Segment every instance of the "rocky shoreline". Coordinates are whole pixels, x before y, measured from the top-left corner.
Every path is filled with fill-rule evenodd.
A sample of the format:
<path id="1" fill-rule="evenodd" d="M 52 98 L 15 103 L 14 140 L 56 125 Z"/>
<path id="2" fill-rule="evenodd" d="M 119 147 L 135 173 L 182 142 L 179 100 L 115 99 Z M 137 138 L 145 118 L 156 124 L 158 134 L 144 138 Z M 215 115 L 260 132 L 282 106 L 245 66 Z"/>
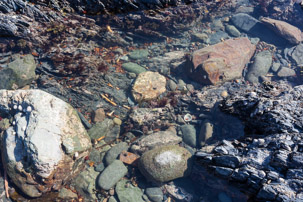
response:
<path id="1" fill-rule="evenodd" d="M 299 18 L 303 15 L 299 2 L 290 0 L 276 1 L 239 0 L 235 1 L 127 1 L 113 3 L 109 1 L 39 1 L 5 0 L 0 3 L 0 100 L 1 168 L 3 175 L 0 179 L 0 201 L 98 201 L 105 202 L 218 201 L 302 201 L 302 132 L 303 128 L 302 109 L 302 35 L 303 21 Z M 8 187 L 5 179 L 8 175 Z"/>

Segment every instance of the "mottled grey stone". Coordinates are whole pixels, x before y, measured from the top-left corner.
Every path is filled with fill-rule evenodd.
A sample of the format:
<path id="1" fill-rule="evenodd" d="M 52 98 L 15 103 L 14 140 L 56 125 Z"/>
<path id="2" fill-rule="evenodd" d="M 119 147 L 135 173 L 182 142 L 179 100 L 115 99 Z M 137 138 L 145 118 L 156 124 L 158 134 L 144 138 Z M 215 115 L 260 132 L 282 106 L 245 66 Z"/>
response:
<path id="1" fill-rule="evenodd" d="M 150 188 L 147 188 L 145 191 L 145 193 L 152 202 L 162 202 L 163 198 L 163 194 L 162 190 L 158 187 L 154 187 Z"/>
<path id="2" fill-rule="evenodd" d="M 126 166 L 124 165 L 122 161 L 118 160 L 116 160 L 107 167 L 105 169 L 98 177 L 97 180 L 97 185 L 101 188 L 105 190 L 108 190 L 112 188 L 121 178 L 125 176 L 128 171 Z"/>
<path id="3" fill-rule="evenodd" d="M 115 190 L 119 199 L 119 201 L 128 202 L 144 202 L 143 198 L 143 194 L 142 190 L 138 187 L 133 186 L 130 181 L 123 179 L 117 183 Z"/>
<path id="4" fill-rule="evenodd" d="M 108 165 L 112 163 L 120 154 L 123 151 L 127 151 L 128 149 L 128 144 L 126 142 L 122 142 L 120 143 L 119 143 L 113 147 L 108 151 L 107 152 L 105 156 L 105 164 Z"/>

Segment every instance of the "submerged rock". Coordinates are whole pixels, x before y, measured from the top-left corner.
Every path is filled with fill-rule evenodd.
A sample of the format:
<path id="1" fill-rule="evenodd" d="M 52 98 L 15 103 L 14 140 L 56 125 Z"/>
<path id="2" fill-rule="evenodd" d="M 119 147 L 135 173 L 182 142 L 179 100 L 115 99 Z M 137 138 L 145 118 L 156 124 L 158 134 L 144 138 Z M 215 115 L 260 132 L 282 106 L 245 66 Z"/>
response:
<path id="1" fill-rule="evenodd" d="M 35 80 L 36 76 L 35 72 L 36 68 L 36 64 L 33 56 L 31 55 L 27 55 L 23 56 L 17 55 L 13 61 L 9 63 L 6 67 L 0 70 L 0 89 L 8 89 L 8 90 L 21 88 Z"/>
<path id="2" fill-rule="evenodd" d="M 130 181 L 126 180 L 122 180 L 118 182 L 115 189 L 119 199 L 122 202 L 143 202 L 146 200 L 143 200 L 143 193 L 139 187 L 136 187 L 132 185 Z"/>
<path id="3" fill-rule="evenodd" d="M 247 80 L 253 83 L 257 83 L 259 79 L 259 77 L 264 76 L 267 74 L 272 64 L 272 56 L 271 52 L 267 51 L 264 51 L 260 52 L 255 56 L 254 63 L 251 65 L 247 74 L 246 77 Z"/>
<path id="4" fill-rule="evenodd" d="M 139 161 L 139 168 L 141 172 L 148 180 L 158 182 L 165 182 L 182 177 L 186 176 L 190 174 L 192 165 L 192 161 L 190 152 L 183 148 L 179 146 L 173 145 L 168 146 L 162 146 L 146 152 L 143 154 Z"/>
<path id="5" fill-rule="evenodd" d="M 237 78 L 241 78 L 243 69 L 253 55 L 256 48 L 255 45 L 252 45 L 248 38 L 237 38 L 235 39 L 230 39 L 226 41 L 195 51 L 192 56 L 188 61 L 186 67 L 189 76 L 196 81 L 205 84 L 212 84 L 214 85 L 223 83 Z"/>
<path id="6" fill-rule="evenodd" d="M 271 29 L 276 33 L 288 41 L 289 43 L 294 44 L 299 44 L 302 40 L 301 34 L 302 34 L 301 30 L 298 28 L 286 22 L 269 18 L 262 18 L 261 21 L 263 23 Z"/>
<path id="7" fill-rule="evenodd" d="M 105 169 L 99 176 L 97 180 L 97 185 L 101 188 L 105 190 L 108 190 L 112 188 L 121 178 L 125 176 L 128 171 L 127 167 L 124 165 L 122 161 L 118 160 L 114 160 L 109 166 L 105 168 Z"/>
<path id="8" fill-rule="evenodd" d="M 65 182 L 75 176 L 78 172 L 81 166 L 81 157 L 87 155 L 88 151 L 91 147 L 90 139 L 78 116 L 76 111 L 68 104 L 61 100 L 47 93 L 40 90 L 20 90 L 14 91 L 0 90 L 0 112 L 13 117 L 13 125 L 6 130 L 4 135 L 5 157 L 5 162 L 7 166 L 7 172 L 13 182 L 27 195 L 31 197 L 40 197 L 42 193 L 50 191 L 53 189 L 59 190 Z M 77 158 L 74 160 L 74 155 L 77 151 Z M 75 162 L 78 166 L 74 167 Z"/>
<path id="9" fill-rule="evenodd" d="M 148 71 L 139 74 L 132 88 L 132 94 L 134 98 L 138 103 L 138 101 L 142 101 L 151 100 L 157 98 L 158 96 L 166 91 L 166 78 L 157 72 L 152 72 Z"/>

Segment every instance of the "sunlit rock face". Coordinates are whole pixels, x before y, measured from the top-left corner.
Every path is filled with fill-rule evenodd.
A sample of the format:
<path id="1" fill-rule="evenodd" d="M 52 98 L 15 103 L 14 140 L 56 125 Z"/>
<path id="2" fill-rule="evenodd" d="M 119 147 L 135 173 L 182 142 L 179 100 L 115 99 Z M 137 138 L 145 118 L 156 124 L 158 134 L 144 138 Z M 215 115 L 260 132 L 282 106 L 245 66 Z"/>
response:
<path id="1" fill-rule="evenodd" d="M 256 48 L 255 45 L 251 44 L 248 38 L 240 38 L 230 39 L 226 41 L 207 47 L 195 51 L 189 59 L 186 69 L 190 77 L 196 81 L 203 84 L 210 84 L 214 85 L 219 84 L 238 78 L 242 77 L 242 72 L 245 66 L 250 60 L 254 53 Z"/>
<path id="2" fill-rule="evenodd" d="M 5 132 L 3 137 L 5 153 L 5 163 L 7 167 L 8 174 L 14 183 L 27 195 L 31 197 L 39 197 L 44 192 L 50 191 L 52 189 L 59 189 L 67 181 L 75 175 L 80 167 L 72 168 L 76 161 L 81 164 L 80 160 L 83 156 L 88 154 L 88 151 L 91 147 L 90 139 L 85 130 L 76 112 L 70 105 L 59 99 L 41 90 L 22 90 L 12 91 L 2 90 L 0 93 L 0 112 L 11 118 L 12 122 Z"/>

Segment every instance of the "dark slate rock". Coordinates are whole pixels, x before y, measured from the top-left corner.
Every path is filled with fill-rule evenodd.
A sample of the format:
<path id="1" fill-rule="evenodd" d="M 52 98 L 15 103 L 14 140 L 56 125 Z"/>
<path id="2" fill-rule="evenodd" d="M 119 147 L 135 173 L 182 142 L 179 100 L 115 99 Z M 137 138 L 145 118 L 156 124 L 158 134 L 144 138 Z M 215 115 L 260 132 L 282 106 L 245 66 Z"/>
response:
<path id="1" fill-rule="evenodd" d="M 303 180 L 303 172 L 302 168 L 298 169 L 289 169 L 286 174 L 286 178 L 289 179 L 298 179 Z"/>
<path id="2" fill-rule="evenodd" d="M 247 154 L 247 156 L 245 162 L 246 163 L 253 167 L 260 169 L 267 167 L 267 166 L 270 161 L 270 152 L 268 150 L 260 148 L 251 148 Z"/>
<path id="3" fill-rule="evenodd" d="M 213 168 L 215 169 L 215 174 L 216 174 L 221 177 L 226 178 L 227 178 L 232 174 L 233 170 L 234 169 L 223 167 L 214 166 Z"/>
<path id="4" fill-rule="evenodd" d="M 231 178 L 236 181 L 243 182 L 245 182 L 248 178 L 250 175 L 247 171 L 236 169 L 235 170 L 232 175 Z"/>
<path id="5" fill-rule="evenodd" d="M 277 194 L 278 194 L 272 187 L 271 185 L 264 185 L 260 191 L 259 192 L 257 196 L 258 199 L 269 200 L 273 200 L 275 199 Z"/>
<path id="6" fill-rule="evenodd" d="M 303 153 L 295 152 L 294 153 L 293 152 L 291 156 L 290 167 L 293 168 L 302 168 L 303 166 Z"/>
<path id="7" fill-rule="evenodd" d="M 216 165 L 225 167 L 234 168 L 238 167 L 240 165 L 240 161 L 241 161 L 239 157 L 235 156 L 225 155 L 227 156 L 217 156 L 213 158 L 214 161 Z"/>
<path id="8" fill-rule="evenodd" d="M 271 180 L 276 181 L 279 179 L 280 175 L 279 173 L 274 171 L 271 171 L 267 173 L 267 178 Z"/>

